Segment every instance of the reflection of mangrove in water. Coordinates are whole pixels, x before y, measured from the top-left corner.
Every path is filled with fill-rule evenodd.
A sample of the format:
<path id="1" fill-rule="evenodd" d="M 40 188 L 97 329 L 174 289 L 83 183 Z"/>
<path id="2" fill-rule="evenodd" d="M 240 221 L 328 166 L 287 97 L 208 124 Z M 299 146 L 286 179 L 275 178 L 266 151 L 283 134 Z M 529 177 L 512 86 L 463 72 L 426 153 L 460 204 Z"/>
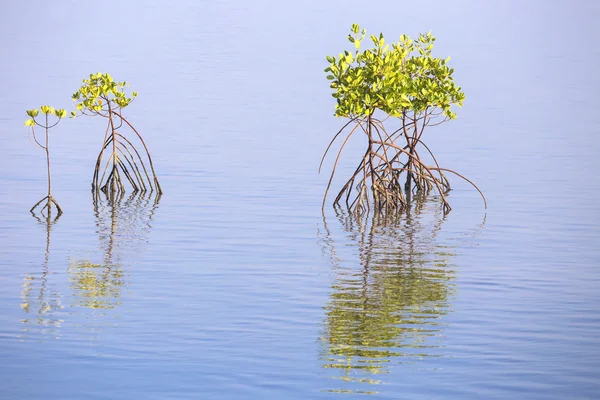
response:
<path id="1" fill-rule="evenodd" d="M 98 263 L 88 260 L 70 260 L 69 265 L 70 284 L 76 299 L 76 305 L 96 309 L 112 309 L 120 305 L 122 292 L 127 283 L 123 267 L 128 254 L 133 254 L 139 251 L 141 245 L 146 241 L 151 225 L 152 219 L 160 201 L 160 195 L 133 193 L 127 197 L 122 193 L 111 193 L 107 195 L 102 192 L 94 192 L 93 205 L 103 258 L 102 262 Z"/>
<path id="2" fill-rule="evenodd" d="M 69 264 L 70 283 L 78 299 L 75 305 L 96 309 L 110 309 L 114 308 L 120 304 L 121 290 L 125 283 L 122 268 L 117 264 L 99 264 L 88 261 L 71 261 Z"/>
<path id="3" fill-rule="evenodd" d="M 440 356 L 442 319 L 449 311 L 453 288 L 454 271 L 448 266 L 453 252 L 437 242 L 437 236 L 445 217 L 436 205 L 434 210 L 432 204 L 421 201 L 413 203 L 412 208 L 406 215 L 393 218 L 367 216 L 360 218 L 336 208 L 336 214 L 348 239 L 359 252 L 360 268 L 345 265 L 338 251 L 347 250 L 347 245 L 343 248 L 336 244 L 324 218 L 321 242 L 336 271 L 330 301 L 325 307 L 324 332 L 321 337 L 323 366 L 330 369 L 335 378 L 345 381 L 348 386 L 383 383 L 377 376 L 388 373 L 393 364 L 412 362 L 427 357 Z M 330 391 L 373 393 L 373 391 L 343 388 Z"/>
<path id="4" fill-rule="evenodd" d="M 63 308 L 61 299 L 63 299 L 59 291 L 53 288 L 49 280 L 52 274 L 49 267 L 51 240 L 51 232 L 52 226 L 60 219 L 60 214 L 53 218 L 48 214 L 37 214 L 32 211 L 33 216 L 46 230 L 46 243 L 44 257 L 44 261 L 41 268 L 41 273 L 29 272 L 25 274 L 21 295 L 21 302 L 20 307 L 28 316 L 20 321 L 25 325 L 24 331 L 29 331 L 29 326 L 34 324 L 41 328 L 41 332 L 58 337 L 59 333 L 58 329 L 63 322 L 59 314 Z"/>

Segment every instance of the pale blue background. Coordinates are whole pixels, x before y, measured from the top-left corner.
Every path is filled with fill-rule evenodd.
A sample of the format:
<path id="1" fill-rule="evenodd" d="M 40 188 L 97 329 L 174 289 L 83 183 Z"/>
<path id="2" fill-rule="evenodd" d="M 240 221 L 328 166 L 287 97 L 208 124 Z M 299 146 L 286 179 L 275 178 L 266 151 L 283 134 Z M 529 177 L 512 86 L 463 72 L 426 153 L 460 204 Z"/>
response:
<path id="1" fill-rule="evenodd" d="M 599 390 L 600 348 L 600 239 L 598 106 L 600 55 L 597 45 L 600 6 L 594 2 L 458 2 L 330 1 L 279 2 L 263 1 L 94 2 L 6 2 L 0 15 L 0 355 L 0 396 L 5 399 L 332 398 L 334 389 L 377 391 L 380 398 L 556 398 L 595 398 Z M 452 250 L 453 289 L 450 310 L 440 323 L 438 357 L 407 363 L 394 359 L 380 386 L 333 380 L 321 357 L 325 312 L 338 273 L 324 250 L 320 206 L 328 175 L 315 172 L 323 150 L 342 122 L 333 117 L 333 99 L 324 76 L 325 56 L 349 47 L 345 37 L 352 22 L 392 39 L 431 30 L 437 38 L 435 54 L 451 57 L 456 79 L 468 97 L 457 120 L 428 132 L 428 142 L 442 163 L 463 173 L 480 185 L 490 204 L 486 213 L 476 192 L 457 180 L 450 199 L 453 209 L 436 241 Z M 28 142 L 24 110 L 43 104 L 71 108 L 70 96 L 89 73 L 108 70 L 117 80 L 128 80 L 140 96 L 127 112 L 150 145 L 165 194 L 150 224 L 136 231 L 134 245 L 125 239 L 121 256 L 126 282 L 118 307 L 104 312 L 77 306 L 78 295 L 69 284 L 69 260 L 89 259 L 101 262 L 103 254 L 88 186 L 104 126 L 98 119 L 66 120 L 52 132 L 54 192 L 66 212 L 52 230 L 47 282 L 64 307 L 52 316 L 61 326 L 50 328 L 20 321 L 27 317 L 19 306 L 24 277 L 41 275 L 47 231 L 27 211 L 44 193 L 44 154 Z M 328 225 L 344 268 L 361 269 L 357 248 L 327 207 Z M 361 143 L 350 148 L 340 174 L 351 171 Z"/>

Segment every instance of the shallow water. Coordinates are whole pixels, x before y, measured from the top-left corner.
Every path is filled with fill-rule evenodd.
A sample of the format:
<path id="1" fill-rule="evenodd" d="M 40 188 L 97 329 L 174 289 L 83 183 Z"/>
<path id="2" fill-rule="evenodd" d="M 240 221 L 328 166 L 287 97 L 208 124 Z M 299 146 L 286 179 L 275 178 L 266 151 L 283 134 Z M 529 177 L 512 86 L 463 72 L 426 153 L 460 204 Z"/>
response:
<path id="1" fill-rule="evenodd" d="M 0 50 L 3 55 L 0 126 L 0 396 L 7 399 L 300 398 L 363 397 L 394 398 L 595 398 L 599 390 L 600 316 L 599 182 L 597 178 L 600 116 L 596 111 L 600 54 L 595 46 L 599 5 L 557 2 L 541 7 L 513 2 L 495 6 L 440 2 L 424 11 L 422 6 L 379 1 L 368 14 L 361 2 L 252 3 L 183 1 L 172 4 L 145 2 L 143 7 L 109 2 L 100 7 L 76 1 L 50 5 L 10 4 L 0 16 Z M 476 191 L 456 179 L 449 198 L 454 211 L 444 217 L 434 196 L 394 222 L 353 218 L 328 206 L 321 215 L 321 201 L 329 175 L 316 172 L 323 150 L 342 123 L 333 117 L 333 103 L 324 75 L 325 55 L 340 52 L 352 21 L 391 37 L 433 30 L 439 55 L 449 55 L 467 99 L 456 121 L 432 129 L 427 140 L 441 163 L 466 175 L 483 189 L 490 205 L 486 211 Z M 96 119 L 65 120 L 52 133 L 54 193 L 65 212 L 56 222 L 33 218 L 28 209 L 45 194 L 44 153 L 30 143 L 23 123 L 26 109 L 45 103 L 70 108 L 69 98 L 89 72 L 108 71 L 140 93 L 127 114 L 144 135 L 152 153 L 165 195 L 94 199 L 88 188 L 104 125 Z M 350 146 L 338 174 L 350 173 L 362 142 Z"/>

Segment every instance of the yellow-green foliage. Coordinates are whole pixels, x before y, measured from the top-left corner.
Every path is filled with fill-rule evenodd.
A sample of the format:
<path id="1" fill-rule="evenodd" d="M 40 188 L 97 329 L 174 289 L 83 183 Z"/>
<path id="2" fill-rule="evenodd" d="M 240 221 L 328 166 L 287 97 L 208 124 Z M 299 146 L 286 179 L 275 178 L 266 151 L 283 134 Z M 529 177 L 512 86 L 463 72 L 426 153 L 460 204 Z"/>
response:
<path id="1" fill-rule="evenodd" d="M 435 58 L 431 54 L 435 40 L 431 33 L 420 34 L 416 41 L 403 34 L 397 43 L 388 44 L 381 33 L 379 37 L 371 36 L 372 48 L 361 51 L 361 45 L 366 35 L 366 28 L 361 31 L 359 25 L 353 24 L 348 38 L 355 46 L 355 52 L 344 51 L 336 57 L 328 56 L 327 60 L 330 64 L 326 71 L 333 90 L 333 97 L 337 99 L 335 116 L 353 118 L 372 114 L 377 108 L 391 116 L 400 116 L 409 111 L 420 113 L 429 108 L 435 107 L 442 110 L 445 116 L 451 119 L 457 117 L 450 109 L 453 104 L 461 106 L 465 97 L 460 87 L 456 86 L 452 77 L 454 70 L 447 65 L 448 59 Z"/>
<path id="2" fill-rule="evenodd" d="M 36 109 L 26 110 L 27 114 L 30 118 L 25 121 L 25 126 L 35 126 L 36 124 L 40 126 L 45 127 L 45 126 L 40 124 L 35 121 L 35 119 L 39 114 L 41 110 L 42 115 L 43 114 L 47 116 L 51 115 L 55 115 L 59 120 L 65 117 L 67 113 L 65 109 L 61 109 L 57 110 L 54 107 L 45 105 L 40 107 L 40 109 Z"/>
<path id="3" fill-rule="evenodd" d="M 108 107 L 115 108 L 126 108 L 133 100 L 137 96 L 137 92 L 132 92 L 131 97 L 127 96 L 124 88 L 128 85 L 126 81 L 120 82 L 114 81 L 111 75 L 107 73 L 98 73 L 96 74 L 90 74 L 90 79 L 83 79 L 83 84 L 77 92 L 72 95 L 72 99 L 76 102 L 76 107 L 79 111 L 83 112 L 87 110 L 93 113 L 100 113 L 108 111 Z M 75 110 L 71 114 L 75 116 Z"/>

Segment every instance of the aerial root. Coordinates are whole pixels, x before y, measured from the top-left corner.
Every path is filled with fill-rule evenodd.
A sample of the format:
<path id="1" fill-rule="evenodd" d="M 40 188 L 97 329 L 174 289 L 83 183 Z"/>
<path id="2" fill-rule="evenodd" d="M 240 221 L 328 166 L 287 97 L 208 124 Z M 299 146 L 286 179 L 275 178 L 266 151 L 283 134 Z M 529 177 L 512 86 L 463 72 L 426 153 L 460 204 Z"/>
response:
<path id="1" fill-rule="evenodd" d="M 48 216 L 51 212 L 52 205 L 53 203 L 56 208 L 59 216 L 63 213 L 62 209 L 58 203 L 51 195 L 47 195 L 35 204 L 30 210 L 31 213 L 34 213 L 34 210 L 41 204 L 46 200 L 46 204 L 45 204 L 41 207 L 40 212 L 41 212 L 43 216 L 44 210 L 48 210 L 47 211 Z"/>
<path id="2" fill-rule="evenodd" d="M 155 175 L 151 157 L 141 136 L 130 123 L 117 113 L 113 112 L 121 121 L 126 123 L 131 128 L 142 145 L 141 153 L 131 140 L 112 127 L 110 120 L 102 147 L 98 154 L 92 180 L 92 190 L 96 191 L 121 193 L 126 191 L 126 182 L 130 186 L 134 193 L 157 192 L 161 195 L 162 191 L 157 176 Z"/>
<path id="3" fill-rule="evenodd" d="M 322 204 L 323 208 L 343 151 L 350 138 L 358 131 L 362 131 L 368 139 L 368 147 L 353 173 L 346 181 L 332 203 L 338 208 L 343 204 L 356 215 L 361 215 L 373 209 L 377 214 L 392 213 L 400 213 L 408 208 L 412 195 L 427 195 L 434 189 L 441 199 L 443 213 L 447 213 L 452 209 L 446 197 L 451 188 L 448 178 L 444 172 L 454 174 L 474 186 L 481 195 L 487 209 L 487 202 L 481 190 L 471 181 L 455 171 L 441 167 L 430 149 L 415 132 L 410 137 L 405 129 L 401 128 L 391 133 L 386 132 L 383 122 L 369 116 L 363 119 L 353 118 L 338 131 L 325 150 L 319 169 L 321 169 L 324 159 L 337 139 L 341 137 L 344 139 L 337 153 Z M 421 145 L 434 162 L 433 166 L 426 165 L 418 154 L 417 145 Z M 406 146 L 399 146 L 396 142 L 398 138 L 406 139 Z"/>

